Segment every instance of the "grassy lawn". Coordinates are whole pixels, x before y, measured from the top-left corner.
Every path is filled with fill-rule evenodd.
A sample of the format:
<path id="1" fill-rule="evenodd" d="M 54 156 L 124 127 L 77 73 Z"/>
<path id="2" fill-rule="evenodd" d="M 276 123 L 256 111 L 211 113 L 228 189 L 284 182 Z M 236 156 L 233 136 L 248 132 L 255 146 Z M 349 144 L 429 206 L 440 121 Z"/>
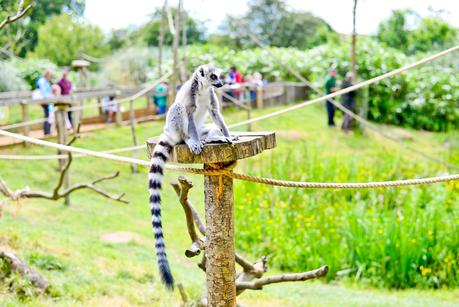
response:
<path id="1" fill-rule="evenodd" d="M 129 165 L 89 157 L 75 159 L 71 169 L 71 182 L 84 182 L 120 170 L 121 177 L 100 185 L 111 193 L 125 192 L 130 201 L 128 205 L 112 202 L 85 190 L 71 195 L 72 207 L 64 207 L 62 202 L 55 203 L 41 200 L 27 200 L 6 205 L 0 223 L 0 248 L 11 249 L 49 280 L 53 288 L 50 295 L 36 297 L 29 294 L 30 287 L 19 282 L 13 283 L 13 288 L 0 284 L 0 305 L 7 306 L 29 305 L 90 306 L 177 306 L 181 303 L 178 292 L 168 293 L 160 283 L 155 262 L 146 185 L 146 168 L 140 167 L 140 174 L 132 174 Z M 325 126 L 325 111 L 319 106 L 299 110 L 289 114 L 252 125 L 252 130 L 276 130 L 279 147 L 255 158 L 243 161 L 238 166 L 238 171 L 278 178 L 276 170 L 267 168 L 268 164 L 292 150 L 305 150 L 312 147 L 321 157 L 316 163 L 324 163 L 342 169 L 351 166 L 348 158 L 352 156 L 364 165 L 378 162 L 377 158 L 390 152 L 391 157 L 397 158 L 408 167 L 417 164 L 413 176 L 431 176 L 444 172 L 443 168 L 413 155 L 390 142 L 370 134 L 343 135 L 338 129 L 330 129 Z M 459 289 L 424 290 L 418 289 L 398 291 L 371 288 L 363 285 L 351 285 L 347 279 L 326 284 L 319 282 L 288 284 L 269 286 L 262 291 L 244 293 L 239 302 L 246 306 L 457 306 L 459 302 Z M 191 298 L 199 298 L 206 278 L 196 265 L 198 259 L 190 260 L 183 255 L 189 244 L 183 213 L 172 188 L 166 184 L 163 193 L 163 215 L 166 243 L 173 272 L 177 281 L 182 282 Z M 56 182 L 57 161 L 0 161 L 0 176 L 14 189 L 26 186 L 39 190 L 50 190 Z M 459 147 L 456 133 L 444 134 L 402 130 L 380 125 L 381 129 L 411 136 L 410 144 L 440 158 L 459 164 Z M 96 150 L 104 150 L 131 146 L 130 127 L 112 128 L 83 135 L 75 146 Z M 336 172 L 325 175 L 307 174 L 293 162 L 288 166 L 282 179 L 293 179 L 343 181 L 353 177 L 342 177 Z M 0 154 L 54 154 L 50 149 L 33 146 L 23 147 L 1 150 Z M 133 234 L 132 242 L 120 244 L 108 243 L 100 239 L 104 233 L 129 232 Z M 138 139 L 143 140 L 160 133 L 163 123 L 147 123 L 138 126 Z M 196 184 L 190 193 L 191 200 L 202 211 L 202 177 L 187 175 Z M 229 110 L 226 115 L 227 122 L 232 123 L 245 119 L 245 113 Z M 247 187 L 236 181 L 236 206 L 241 205 Z M 369 180 L 393 179 L 391 174 L 365 174 Z M 244 252 L 251 260 L 261 256 L 244 247 Z M 260 187 L 265 194 L 280 193 L 278 189 Z M 173 180 L 180 174 L 167 172 L 165 182 Z M 279 272 L 280 268 L 273 261 L 268 274 Z M 243 209 L 236 211 L 236 220 L 245 220 Z M 258 116 L 280 108 L 272 108 L 253 112 Z M 453 187 L 455 200 L 459 200 L 457 185 Z M 295 190 L 286 190 L 281 193 L 294 194 Z M 143 150 L 139 157 L 147 157 Z M 236 235 L 243 230 L 236 228 Z"/>

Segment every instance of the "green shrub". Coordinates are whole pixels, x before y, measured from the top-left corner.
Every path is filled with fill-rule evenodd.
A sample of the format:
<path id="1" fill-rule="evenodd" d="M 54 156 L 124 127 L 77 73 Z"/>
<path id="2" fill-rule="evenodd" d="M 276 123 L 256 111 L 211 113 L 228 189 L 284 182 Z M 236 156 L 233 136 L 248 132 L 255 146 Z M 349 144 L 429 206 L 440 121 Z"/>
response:
<path id="1" fill-rule="evenodd" d="M 328 263 L 330 269 L 326 280 L 346 279 L 379 287 L 399 288 L 418 287 L 438 288 L 459 286 L 459 185 L 455 182 L 444 184 L 409 188 L 378 190 L 346 190 L 328 191 L 278 188 L 243 182 L 236 186 L 235 212 L 236 218 L 237 247 L 254 255 L 270 255 L 272 264 L 286 271 L 306 271 Z M 323 148 L 311 144 L 301 149 L 301 144 L 289 145 L 282 143 L 283 155 L 277 152 L 274 158 L 257 160 L 259 164 L 251 166 L 252 174 L 257 174 L 257 169 L 263 169 L 263 175 L 275 178 L 287 178 L 291 180 L 325 182 L 364 182 L 384 178 L 388 180 L 433 175 L 434 169 L 426 170 L 425 164 L 408 161 L 382 151 L 376 152 L 370 161 L 362 160 L 362 155 L 350 155 L 340 154 L 324 159 Z"/>
<path id="2" fill-rule="evenodd" d="M 24 90 L 29 89 L 29 85 L 22 79 L 20 72 L 11 62 L 0 61 L 0 92 L 7 91 L 13 91 Z"/>

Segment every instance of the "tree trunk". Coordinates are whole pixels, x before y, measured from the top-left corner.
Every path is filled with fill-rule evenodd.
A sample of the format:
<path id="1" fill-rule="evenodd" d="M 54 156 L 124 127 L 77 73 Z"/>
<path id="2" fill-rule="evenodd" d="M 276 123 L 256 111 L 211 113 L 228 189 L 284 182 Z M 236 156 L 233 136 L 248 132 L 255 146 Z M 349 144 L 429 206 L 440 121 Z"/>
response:
<path id="1" fill-rule="evenodd" d="M 159 79 L 162 75 L 162 60 L 163 52 L 164 38 L 165 24 L 166 12 L 167 4 L 167 0 L 165 0 L 163 6 L 161 14 L 161 21 L 159 38 L 159 42 L 158 61 L 158 77 Z"/>
<path id="2" fill-rule="evenodd" d="M 236 306 L 235 265 L 234 232 L 233 200 L 233 179 L 225 176 L 205 176 L 205 190 L 206 236 L 205 248 L 206 254 L 207 306 L 227 306 L 231 307 Z M 211 165 L 205 164 L 204 169 L 212 169 L 224 167 L 225 163 L 217 163 Z"/>
<path id="3" fill-rule="evenodd" d="M 182 7 L 181 8 L 183 14 L 182 19 L 182 60 L 181 71 L 181 75 L 182 85 L 187 79 L 186 56 L 187 35 L 187 24 L 186 26 L 187 20 L 187 16 L 184 9 L 183 4 L 183 0 L 181 2 Z"/>
<path id="4" fill-rule="evenodd" d="M 169 96 L 168 103 L 172 104 L 175 98 L 175 93 L 177 85 L 179 73 L 178 67 L 179 63 L 178 56 L 178 50 L 180 34 L 181 12 L 182 1 L 180 0 L 177 8 L 175 22 L 175 29 L 173 41 L 173 69 L 171 79 L 171 83 L 169 89 Z"/>
<path id="5" fill-rule="evenodd" d="M 355 81 L 356 75 L 356 40 L 357 36 L 356 29 L 356 12 L 357 4 L 358 0 L 354 0 L 353 7 L 353 22 L 352 41 L 351 60 L 351 70 L 353 74 Z"/>

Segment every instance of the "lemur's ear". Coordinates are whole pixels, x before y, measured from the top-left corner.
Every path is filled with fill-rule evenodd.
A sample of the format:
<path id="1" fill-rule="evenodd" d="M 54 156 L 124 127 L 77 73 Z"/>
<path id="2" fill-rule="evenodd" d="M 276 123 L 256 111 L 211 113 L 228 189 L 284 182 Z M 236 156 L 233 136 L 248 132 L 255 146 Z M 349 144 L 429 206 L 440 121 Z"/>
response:
<path id="1" fill-rule="evenodd" d="M 202 66 L 199 71 L 202 77 L 204 77 L 205 76 L 204 69 Z"/>

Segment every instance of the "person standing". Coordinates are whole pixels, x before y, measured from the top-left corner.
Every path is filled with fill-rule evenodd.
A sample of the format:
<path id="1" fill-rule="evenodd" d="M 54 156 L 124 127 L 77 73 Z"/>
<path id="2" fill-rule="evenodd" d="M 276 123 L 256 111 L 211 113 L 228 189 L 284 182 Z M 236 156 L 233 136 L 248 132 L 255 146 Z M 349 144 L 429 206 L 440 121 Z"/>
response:
<path id="1" fill-rule="evenodd" d="M 242 74 L 238 71 L 237 70 L 235 66 L 231 66 L 230 69 L 230 73 L 229 75 L 234 85 L 234 88 L 240 88 L 243 82 L 243 78 Z M 241 92 L 240 90 L 234 90 L 233 93 L 234 93 L 233 97 L 234 97 L 239 100 L 240 100 Z"/>
<path id="2" fill-rule="evenodd" d="M 167 103 L 168 88 L 168 84 L 167 82 L 163 82 L 158 84 L 155 89 L 154 100 L 157 107 L 157 111 L 156 113 L 157 115 L 161 115 L 166 113 Z"/>
<path id="3" fill-rule="evenodd" d="M 355 99 L 357 92 L 358 91 L 352 91 L 350 92 L 342 95 L 341 98 L 343 106 L 347 109 L 355 113 Z M 341 127 L 344 132 L 348 132 L 350 130 L 351 126 L 353 120 L 351 116 L 346 113 L 345 113 Z M 351 72 L 347 72 L 345 78 L 342 85 L 342 89 L 349 87 L 353 85 L 354 85 L 353 80 L 353 73 Z"/>
<path id="4" fill-rule="evenodd" d="M 62 76 L 60 80 L 58 80 L 57 85 L 60 87 L 61 91 L 61 95 L 67 95 L 71 94 L 72 90 L 72 82 L 69 80 L 68 75 L 69 71 L 65 68 L 62 73 Z M 68 120 L 66 120 L 67 124 L 67 128 L 72 128 L 72 111 L 68 111 Z"/>
<path id="5" fill-rule="evenodd" d="M 325 83 L 325 92 L 327 95 L 336 92 L 336 77 L 337 71 L 335 67 L 332 67 L 329 72 L 329 75 Z M 326 104 L 326 106 L 328 118 L 328 126 L 331 127 L 335 126 L 334 117 L 335 112 L 335 108 L 331 101 L 327 99 Z"/>
<path id="6" fill-rule="evenodd" d="M 38 79 L 36 83 L 37 89 L 39 93 L 39 98 L 45 99 L 53 97 L 52 90 L 51 82 L 52 78 L 52 74 L 50 70 L 45 70 L 42 76 Z M 43 124 L 44 135 L 46 136 L 51 134 L 51 119 L 50 114 L 54 106 L 48 103 L 43 103 L 45 104 L 41 104 L 44 112 L 45 121 Z"/>

